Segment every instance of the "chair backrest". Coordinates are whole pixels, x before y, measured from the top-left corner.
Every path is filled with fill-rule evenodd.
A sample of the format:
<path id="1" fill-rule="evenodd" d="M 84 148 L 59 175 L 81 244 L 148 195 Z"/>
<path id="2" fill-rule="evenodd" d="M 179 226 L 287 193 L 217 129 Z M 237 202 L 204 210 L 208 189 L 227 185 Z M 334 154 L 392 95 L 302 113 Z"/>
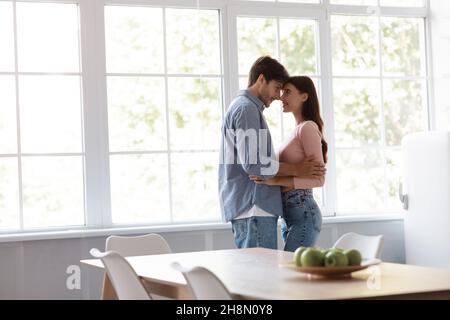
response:
<path id="1" fill-rule="evenodd" d="M 352 233 L 347 233 L 340 237 L 336 242 L 333 247 L 335 248 L 350 249 L 355 249 L 359 250 L 364 260 L 365 259 L 369 259 L 380 258 L 382 247 L 383 239 L 383 235 L 371 236 L 363 235 L 351 232 Z"/>
<path id="2" fill-rule="evenodd" d="M 207 269 L 203 267 L 183 268 L 179 263 L 175 262 L 172 265 L 173 268 L 181 272 L 186 279 L 187 283 L 190 288 L 195 299 L 200 300 L 232 300 L 231 295 L 228 290 L 222 282 L 214 273 Z"/>
<path id="3" fill-rule="evenodd" d="M 142 255 L 165 254 L 172 252 L 171 248 L 163 237 L 157 234 L 147 234 L 147 235 L 131 237 L 117 236 L 111 236 L 107 238 L 106 242 L 105 251 L 115 251 L 119 253 L 123 256 L 137 256 Z"/>
<path id="4" fill-rule="evenodd" d="M 101 252 L 98 249 L 94 248 L 89 251 L 93 257 L 101 259 L 105 267 L 107 273 L 115 290 L 119 300 L 151 300 L 151 299 L 138 276 L 126 259 L 117 252 L 113 251 Z"/>

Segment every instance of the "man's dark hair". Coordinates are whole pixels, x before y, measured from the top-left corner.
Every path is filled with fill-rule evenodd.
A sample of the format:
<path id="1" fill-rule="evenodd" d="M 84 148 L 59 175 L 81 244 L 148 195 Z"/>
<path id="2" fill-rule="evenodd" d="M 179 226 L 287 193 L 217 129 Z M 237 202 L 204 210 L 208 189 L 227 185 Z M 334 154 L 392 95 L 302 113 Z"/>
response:
<path id="1" fill-rule="evenodd" d="M 262 56 L 256 60 L 252 66 L 249 74 L 248 87 L 250 87 L 255 84 L 259 76 L 263 74 L 266 81 L 269 82 L 272 80 L 278 81 L 284 84 L 289 78 L 289 75 L 287 71 L 278 61 L 274 59 L 269 56 Z"/>

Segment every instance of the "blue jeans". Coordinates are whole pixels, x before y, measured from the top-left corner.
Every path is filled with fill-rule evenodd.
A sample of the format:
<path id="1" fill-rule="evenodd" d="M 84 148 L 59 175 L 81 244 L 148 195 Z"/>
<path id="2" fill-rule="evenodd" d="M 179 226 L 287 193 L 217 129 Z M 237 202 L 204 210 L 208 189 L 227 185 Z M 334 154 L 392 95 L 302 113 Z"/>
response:
<path id="1" fill-rule="evenodd" d="M 277 249 L 277 225 L 278 217 L 274 216 L 275 217 L 252 217 L 244 219 L 232 220 L 232 232 L 233 230 L 235 244 L 238 249 L 247 248 L 262 247 L 272 249 Z"/>
<path id="2" fill-rule="evenodd" d="M 284 251 L 295 251 L 299 246 L 312 247 L 316 242 L 321 230 L 322 220 L 321 212 L 315 200 L 311 189 L 295 189 L 282 194 L 283 204 L 283 215 L 282 236 L 285 243 Z"/>

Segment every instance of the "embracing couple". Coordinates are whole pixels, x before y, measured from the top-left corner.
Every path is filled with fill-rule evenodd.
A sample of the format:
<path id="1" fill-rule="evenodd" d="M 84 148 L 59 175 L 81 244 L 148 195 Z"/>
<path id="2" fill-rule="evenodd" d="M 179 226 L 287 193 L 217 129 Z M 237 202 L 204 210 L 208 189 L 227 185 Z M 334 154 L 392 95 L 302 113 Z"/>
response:
<path id="1" fill-rule="evenodd" d="M 300 246 L 310 247 L 314 245 L 320 233 L 322 222 L 321 212 L 313 196 L 312 188 L 324 186 L 325 164 L 327 160 L 327 144 L 323 137 L 323 121 L 320 114 L 318 98 L 314 84 L 310 78 L 302 76 L 290 77 L 287 71 L 277 60 L 265 56 L 258 59 L 250 69 L 248 88 L 239 92 L 228 108 L 222 128 L 221 157 L 219 168 L 219 196 L 223 219 L 232 223 L 232 229 L 236 246 L 240 248 L 263 247 L 277 250 L 277 232 L 278 218 L 282 216 L 282 235 L 284 242 L 284 251 L 294 251 Z M 275 100 L 282 100 L 284 113 L 292 113 L 297 126 L 278 153 L 274 152 L 269 130 L 263 112 Z"/>

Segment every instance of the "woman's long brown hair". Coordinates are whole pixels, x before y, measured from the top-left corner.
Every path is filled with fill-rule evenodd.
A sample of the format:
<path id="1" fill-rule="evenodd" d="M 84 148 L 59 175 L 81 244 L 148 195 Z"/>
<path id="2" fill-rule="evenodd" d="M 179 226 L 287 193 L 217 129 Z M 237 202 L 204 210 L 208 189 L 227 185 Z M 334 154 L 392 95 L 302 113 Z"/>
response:
<path id="1" fill-rule="evenodd" d="M 327 163 L 327 156 L 328 146 L 327 142 L 323 139 L 323 131 L 324 123 L 320 114 L 320 106 L 317 94 L 314 83 L 311 78 L 304 76 L 297 76 L 293 77 L 290 77 L 286 83 L 289 83 L 296 87 L 297 90 L 301 93 L 307 93 L 309 98 L 305 102 L 302 109 L 302 116 L 305 121 L 314 121 L 317 125 L 322 135 L 322 139 L 321 141 L 322 147 L 322 151 L 324 162 Z"/>

